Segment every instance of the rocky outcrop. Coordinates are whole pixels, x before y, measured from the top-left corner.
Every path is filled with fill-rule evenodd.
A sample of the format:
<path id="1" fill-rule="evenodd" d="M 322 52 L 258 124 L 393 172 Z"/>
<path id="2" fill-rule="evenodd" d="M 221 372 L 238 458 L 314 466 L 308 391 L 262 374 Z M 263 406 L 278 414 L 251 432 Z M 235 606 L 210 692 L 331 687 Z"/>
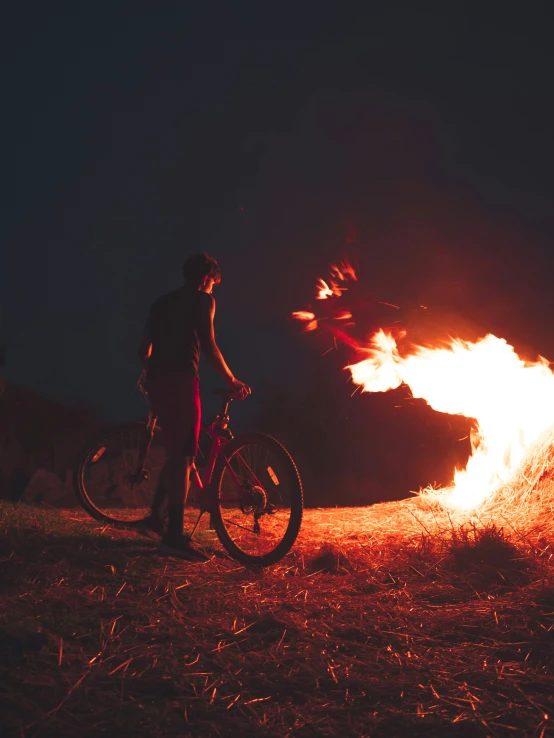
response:
<path id="1" fill-rule="evenodd" d="M 53 507 L 61 508 L 74 507 L 77 503 L 76 498 L 71 485 L 71 474 L 69 471 L 64 482 L 58 475 L 43 468 L 38 468 L 33 475 L 25 489 L 20 501 L 30 504 L 44 504 Z"/>
<path id="2" fill-rule="evenodd" d="M 87 441 L 105 429 L 106 425 L 93 409 L 85 407 L 71 407 L 42 396 L 34 390 L 16 385 L 8 384 L 0 398 L 0 498 L 14 500 L 23 498 L 27 501 L 39 500 L 40 494 L 46 503 L 58 505 L 61 500 L 69 500 L 73 493 L 65 481 L 68 473 L 74 467 L 77 457 Z M 38 488 L 41 483 L 45 487 L 39 495 Z"/>

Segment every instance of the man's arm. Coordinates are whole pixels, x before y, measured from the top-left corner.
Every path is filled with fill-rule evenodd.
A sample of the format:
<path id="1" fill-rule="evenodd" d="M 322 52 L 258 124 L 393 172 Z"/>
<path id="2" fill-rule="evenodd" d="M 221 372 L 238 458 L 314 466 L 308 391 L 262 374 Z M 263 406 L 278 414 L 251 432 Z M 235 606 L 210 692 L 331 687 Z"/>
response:
<path id="1" fill-rule="evenodd" d="M 230 388 L 238 392 L 241 397 L 246 397 L 251 391 L 249 386 L 235 378 L 224 359 L 215 339 L 214 327 L 215 305 L 215 300 L 211 295 L 207 295 L 201 307 L 199 337 L 202 350 L 208 362 L 225 380 Z"/>
<path id="2" fill-rule="evenodd" d="M 150 317 L 148 317 L 144 325 L 141 341 L 139 346 L 138 355 L 144 369 L 146 369 L 148 362 L 152 352 L 151 332 L 150 321 Z"/>

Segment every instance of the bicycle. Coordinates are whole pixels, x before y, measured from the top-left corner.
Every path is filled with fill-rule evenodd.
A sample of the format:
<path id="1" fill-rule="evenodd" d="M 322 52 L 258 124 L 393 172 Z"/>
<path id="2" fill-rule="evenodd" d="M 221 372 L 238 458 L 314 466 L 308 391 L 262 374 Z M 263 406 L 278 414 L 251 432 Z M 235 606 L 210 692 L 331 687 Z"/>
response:
<path id="1" fill-rule="evenodd" d="M 215 394 L 223 397 L 221 410 L 208 425 L 201 425 L 210 440 L 210 447 L 202 477 L 195 462 L 192 470 L 190 499 L 194 494 L 198 515 L 191 533 L 192 538 L 204 513 L 210 514 L 210 527 L 229 554 L 242 564 L 267 566 L 276 563 L 290 551 L 299 533 L 303 508 L 303 491 L 297 467 L 288 451 L 271 436 L 257 432 L 247 433 L 234 437 L 229 427 L 230 404 L 234 398 L 227 390 L 216 390 Z M 137 386 L 144 394 L 148 407 L 148 416 L 145 421 L 126 424 L 118 427 L 89 445 L 81 456 L 74 475 L 77 498 L 88 513 L 98 521 L 125 528 L 134 528 L 148 514 L 165 457 L 159 438 L 160 428 L 140 379 Z"/>

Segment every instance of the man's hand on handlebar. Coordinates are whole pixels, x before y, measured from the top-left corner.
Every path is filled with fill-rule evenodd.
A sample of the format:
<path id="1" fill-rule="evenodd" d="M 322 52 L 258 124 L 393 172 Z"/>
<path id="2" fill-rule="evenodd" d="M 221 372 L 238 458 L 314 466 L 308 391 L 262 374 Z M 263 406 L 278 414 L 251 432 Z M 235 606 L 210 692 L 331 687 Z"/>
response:
<path id="1" fill-rule="evenodd" d="M 229 389 L 233 392 L 233 394 L 237 399 L 244 400 L 247 396 L 251 394 L 251 390 L 250 386 L 239 380 L 234 378 L 228 382 Z"/>

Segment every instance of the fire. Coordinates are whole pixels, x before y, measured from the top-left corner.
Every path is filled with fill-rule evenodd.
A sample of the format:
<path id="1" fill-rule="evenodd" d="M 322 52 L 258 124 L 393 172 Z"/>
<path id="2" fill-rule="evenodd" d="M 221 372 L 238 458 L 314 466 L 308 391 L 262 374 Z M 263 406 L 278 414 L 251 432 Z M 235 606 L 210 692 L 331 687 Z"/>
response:
<path id="1" fill-rule="evenodd" d="M 535 362 L 523 361 L 505 340 L 489 334 L 474 343 L 454 338 L 436 347 L 411 345 L 406 349 L 399 350 L 398 341 L 404 348 L 407 338 L 406 332 L 399 330 L 394 335 L 381 329 L 371 336 L 367 347 L 357 347 L 366 354 L 363 359 L 346 367 L 354 383 L 360 386 L 364 392 L 385 392 L 405 384 L 410 388 L 413 397 L 423 399 L 436 411 L 464 416 L 475 421 L 471 437 L 472 452 L 465 469 L 454 469 L 454 484 L 450 487 L 438 490 L 427 489 L 422 492 L 434 497 L 446 507 L 468 511 L 475 510 L 497 490 L 511 480 L 534 443 L 554 424 L 554 375 L 547 360 L 541 357 Z M 336 280 L 348 273 L 333 266 L 330 271 Z M 339 292 L 331 290 L 334 297 L 342 294 L 343 285 L 329 281 Z M 316 317 L 310 313 L 310 321 L 317 327 Z"/>
<path id="2" fill-rule="evenodd" d="M 307 311 L 297 311 L 292 313 L 292 316 L 298 320 L 311 321 L 315 319 L 315 314 L 311 312 Z"/>
<path id="3" fill-rule="evenodd" d="M 330 265 L 330 274 L 340 281 L 345 281 L 349 279 L 357 281 L 357 276 L 354 268 L 350 262 L 346 258 L 344 260 L 335 265 Z"/>
<path id="4" fill-rule="evenodd" d="M 305 330 L 308 331 L 314 330 L 317 328 L 318 322 L 315 317 L 314 313 L 307 311 L 297 311 L 292 313 L 292 317 L 302 321 L 306 321 Z"/>
<path id="5" fill-rule="evenodd" d="M 326 299 L 334 295 L 333 291 L 323 279 L 319 278 L 317 284 L 317 291 L 316 298 L 321 300 Z"/>
<path id="6" fill-rule="evenodd" d="M 316 299 L 323 300 L 332 297 L 340 297 L 347 288 L 346 283 L 349 280 L 357 280 L 355 269 L 347 259 L 334 264 L 330 265 L 329 272 L 330 276 L 328 282 L 319 277 L 316 286 Z"/>
<path id="7" fill-rule="evenodd" d="M 529 449 L 554 422 L 554 375 L 549 367 L 549 362 L 540 356 L 538 362 L 524 362 L 506 341 L 489 334 L 475 343 L 454 340 L 442 348 L 412 347 L 406 356 L 401 356 L 395 338 L 381 330 L 371 338 L 367 358 L 348 367 L 354 382 L 367 392 L 384 392 L 404 384 L 408 385 L 414 397 L 424 399 L 434 410 L 475 419 L 477 427 L 472 435 L 473 452 L 465 470 L 456 470 L 453 487 L 434 492 L 444 505 L 469 510 L 475 509 L 514 474 Z"/>

